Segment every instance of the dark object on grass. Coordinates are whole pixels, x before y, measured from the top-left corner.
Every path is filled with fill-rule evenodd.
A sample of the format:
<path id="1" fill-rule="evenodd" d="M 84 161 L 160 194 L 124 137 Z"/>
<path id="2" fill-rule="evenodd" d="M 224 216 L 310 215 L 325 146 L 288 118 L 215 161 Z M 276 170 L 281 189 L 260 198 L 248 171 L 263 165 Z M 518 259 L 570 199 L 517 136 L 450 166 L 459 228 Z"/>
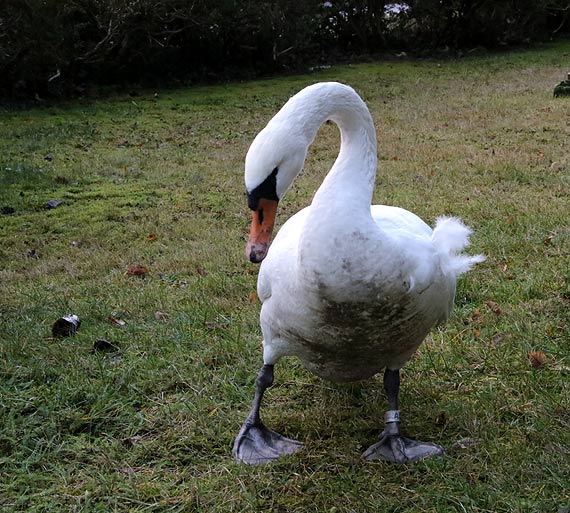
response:
<path id="1" fill-rule="evenodd" d="M 54 154 L 52 153 L 47 153 L 49 154 L 45 155 L 44 160 L 50 162 L 54 160 Z"/>
<path id="2" fill-rule="evenodd" d="M 13 207 L 9 206 L 2 206 L 0 209 L 0 213 L 4 215 L 10 215 L 15 213 L 15 209 Z"/>
<path id="3" fill-rule="evenodd" d="M 554 89 L 553 93 L 554 97 L 566 96 L 570 96 L 570 73 L 568 73 L 567 78 L 568 79 L 564 80 L 557 85 Z"/>
<path id="4" fill-rule="evenodd" d="M 53 209 L 57 207 L 61 204 L 61 201 L 57 200 L 53 199 L 55 200 L 50 200 L 44 204 L 44 207 L 47 209 Z"/>
<path id="5" fill-rule="evenodd" d="M 97 339 L 94 344 L 92 348 L 91 353 L 104 352 L 119 352 L 119 348 L 115 345 L 105 339 Z"/>
<path id="6" fill-rule="evenodd" d="M 80 327 L 81 322 L 76 315 L 71 314 L 62 317 L 54 322 L 52 329 L 52 335 L 59 338 L 68 337 L 74 335 Z"/>

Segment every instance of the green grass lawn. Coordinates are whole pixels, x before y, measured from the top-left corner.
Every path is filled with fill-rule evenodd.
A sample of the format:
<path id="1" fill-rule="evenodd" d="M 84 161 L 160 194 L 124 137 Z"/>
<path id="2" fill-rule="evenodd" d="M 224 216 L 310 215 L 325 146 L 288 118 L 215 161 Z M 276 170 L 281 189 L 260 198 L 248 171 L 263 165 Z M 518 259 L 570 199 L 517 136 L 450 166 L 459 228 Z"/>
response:
<path id="1" fill-rule="evenodd" d="M 339 66 L 313 74 L 223 86 L 154 92 L 0 113 L 0 512 L 368 512 L 567 512 L 570 508 L 570 99 L 552 97 L 553 87 L 568 73 L 570 43 L 558 43 L 534 50 L 445 61 L 405 61 Z M 474 228 L 471 252 L 487 254 L 487 261 L 459 281 L 455 311 L 446 326 L 434 331 L 402 373 L 401 407 L 405 434 L 444 445 L 446 456 L 406 466 L 361 460 L 360 454 L 381 432 L 386 405 L 380 379 L 349 385 L 334 385 L 308 374 L 295 359 L 284 359 L 276 368 L 276 384 L 266 395 L 264 418 L 273 429 L 306 443 L 304 451 L 270 466 L 248 467 L 232 461 L 231 444 L 250 406 L 256 374 L 261 364 L 259 303 L 255 298 L 257 267 L 245 261 L 244 248 L 249 218 L 242 176 L 244 156 L 254 136 L 289 97 L 307 84 L 334 79 L 353 85 L 369 105 L 378 130 L 379 160 L 375 202 L 407 207 L 431 224 L 441 214 L 458 215 Z M 324 125 L 310 151 L 305 170 L 281 204 L 278 224 L 307 204 L 335 158 L 340 143 L 335 125 Z M 83 324 L 74 338 L 51 339 L 51 323 L 66 313 L 77 313 Z M 93 342 L 104 337 L 120 348 L 120 353 L 92 353 Z M 145 276 L 129 276 L 127 269 L 136 262 L 148 268 Z M 63 203 L 50 211 L 43 205 L 53 198 Z"/>

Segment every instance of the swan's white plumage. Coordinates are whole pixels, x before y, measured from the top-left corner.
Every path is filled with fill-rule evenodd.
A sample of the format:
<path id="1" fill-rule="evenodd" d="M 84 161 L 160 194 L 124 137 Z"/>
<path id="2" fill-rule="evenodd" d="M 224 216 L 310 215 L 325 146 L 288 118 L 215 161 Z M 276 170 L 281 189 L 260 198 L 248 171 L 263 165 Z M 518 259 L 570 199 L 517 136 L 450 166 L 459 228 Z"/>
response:
<path id="1" fill-rule="evenodd" d="M 291 99 L 258 136 L 251 147 L 246 160 L 246 183 L 248 190 L 260 183 L 277 167 L 278 194 L 280 198 L 300 171 L 308 148 L 322 123 L 329 118 L 338 123 L 341 133 L 341 148 L 338 158 L 309 206 L 290 218 L 278 232 L 260 269 L 258 283 L 258 294 L 262 302 L 261 323 L 264 340 L 264 362 L 269 365 L 286 355 L 297 355 L 306 367 L 322 377 L 335 380 L 351 380 L 367 378 L 385 368 L 398 369 L 408 360 L 434 325 L 446 319 L 452 309 L 457 276 L 482 260 L 482 256 L 468 256 L 458 253 L 467 246 L 470 230 L 456 218 L 439 218 L 433 230 L 416 215 L 401 208 L 377 205 L 370 206 L 376 169 L 376 147 L 375 130 L 368 109 L 352 88 L 341 84 L 323 83 L 306 88 Z"/>
<path id="2" fill-rule="evenodd" d="M 486 258 L 482 255 L 470 256 L 457 253 L 466 248 L 469 244 L 469 237 L 471 233 L 471 229 L 464 225 L 462 221 L 453 217 L 441 217 L 436 220 L 436 224 L 433 231 L 432 240 L 434 245 L 438 250 L 442 257 L 449 267 L 449 272 L 453 272 L 457 276 L 468 271 L 477 263 L 483 262 Z"/>

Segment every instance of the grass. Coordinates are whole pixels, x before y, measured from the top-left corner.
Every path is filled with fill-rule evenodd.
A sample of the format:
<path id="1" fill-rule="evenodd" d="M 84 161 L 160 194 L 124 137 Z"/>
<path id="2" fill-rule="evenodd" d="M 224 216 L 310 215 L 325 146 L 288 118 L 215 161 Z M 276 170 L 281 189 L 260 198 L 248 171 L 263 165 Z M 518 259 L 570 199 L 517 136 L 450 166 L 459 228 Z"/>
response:
<path id="1" fill-rule="evenodd" d="M 552 89 L 568 69 L 569 43 L 557 43 L 533 50 L 452 61 L 407 61 L 339 66 L 313 74 L 214 87 L 168 91 L 2 112 L 0 129 L 0 512 L 163 512 L 167 511 L 250 512 L 567 512 L 570 507 L 570 374 L 568 312 L 570 305 L 570 132 L 568 99 L 552 97 Z M 385 405 L 380 379 L 340 386 L 315 379 L 291 358 L 276 368 L 276 385 L 268 392 L 264 415 L 269 426 L 307 444 L 301 453 L 270 466 L 251 468 L 232 461 L 231 444 L 250 406 L 255 375 L 261 364 L 259 302 L 252 301 L 258 269 L 244 260 L 244 244 L 249 217 L 243 187 L 243 159 L 251 140 L 288 97 L 304 86 L 320 80 L 339 80 L 353 85 L 367 101 L 377 125 L 380 157 L 375 201 L 409 208 L 431 223 L 441 214 L 458 215 L 474 228 L 472 253 L 484 252 L 489 259 L 460 281 L 455 312 L 445 327 L 434 331 L 404 371 L 401 404 L 406 434 L 445 445 L 447 456 L 407 466 L 364 462 L 359 454 L 378 437 Z M 282 203 L 279 224 L 309 201 L 339 150 L 336 127 L 325 125 L 311 149 L 304 172 Z M 83 324 L 75 337 L 51 339 L 51 324 L 65 313 L 77 313 Z M 104 337 L 120 347 L 120 354 L 91 353 L 94 341 Z M 125 273 L 134 262 L 149 269 L 143 278 Z M 531 351 L 545 354 L 537 369 L 528 362 Z M 55 198 L 63 203 L 50 211 L 43 204 Z"/>

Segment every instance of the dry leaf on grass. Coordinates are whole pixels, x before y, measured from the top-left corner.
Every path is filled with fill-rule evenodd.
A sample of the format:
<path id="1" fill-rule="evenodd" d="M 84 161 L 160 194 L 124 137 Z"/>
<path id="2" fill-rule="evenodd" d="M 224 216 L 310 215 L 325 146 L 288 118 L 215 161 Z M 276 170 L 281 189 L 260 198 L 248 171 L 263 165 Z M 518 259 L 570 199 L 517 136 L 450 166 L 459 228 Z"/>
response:
<path id="1" fill-rule="evenodd" d="M 248 299 L 249 303 L 251 303 L 255 302 L 258 298 L 257 293 L 253 292 L 249 295 Z"/>
<path id="2" fill-rule="evenodd" d="M 108 319 L 110 323 L 119 326 L 123 326 L 127 323 L 123 320 L 118 318 L 112 317 L 114 316 L 109 316 Z"/>
<path id="3" fill-rule="evenodd" d="M 496 333 L 491 339 L 491 344 L 496 347 L 499 346 L 502 341 L 506 338 L 507 338 L 507 335 L 503 333 Z"/>
<path id="4" fill-rule="evenodd" d="M 534 368 L 538 368 L 542 366 L 546 363 L 548 359 L 545 354 L 541 351 L 533 351 L 528 354 L 529 361 L 532 367 Z"/>
<path id="5" fill-rule="evenodd" d="M 485 301 L 485 303 L 490 310 L 497 315 L 499 315 L 502 313 L 502 309 L 501 308 L 496 302 L 489 300 L 487 301 Z"/>
<path id="6" fill-rule="evenodd" d="M 157 310 L 154 314 L 156 320 L 160 320 L 164 321 L 168 320 L 169 316 L 169 314 L 164 312 L 158 311 Z"/>
<path id="7" fill-rule="evenodd" d="M 472 314 L 471 319 L 472 324 L 478 324 L 482 322 L 483 321 L 483 317 L 479 309 L 475 309 Z"/>
<path id="8" fill-rule="evenodd" d="M 511 273 L 510 274 L 509 268 L 507 264 L 504 264 L 502 268 L 502 271 L 506 279 L 511 280 L 512 280 L 516 277 Z"/>
<path id="9" fill-rule="evenodd" d="M 130 265 L 125 273 L 128 276 L 144 276 L 149 272 L 148 268 L 143 265 L 138 263 L 135 263 Z"/>
<path id="10" fill-rule="evenodd" d="M 208 272 L 203 268 L 200 267 L 196 269 L 196 272 L 201 276 L 207 276 L 208 274 Z"/>

